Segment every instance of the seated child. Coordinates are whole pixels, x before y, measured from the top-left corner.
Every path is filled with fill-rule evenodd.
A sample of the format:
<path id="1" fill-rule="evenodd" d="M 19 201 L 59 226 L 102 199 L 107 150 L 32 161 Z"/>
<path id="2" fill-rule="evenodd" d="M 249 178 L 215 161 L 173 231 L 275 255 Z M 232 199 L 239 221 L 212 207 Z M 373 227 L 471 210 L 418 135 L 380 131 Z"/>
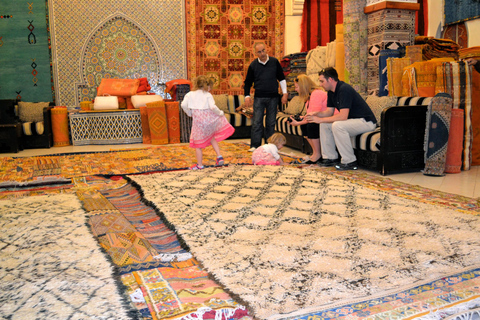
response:
<path id="1" fill-rule="evenodd" d="M 253 152 L 252 157 L 252 161 L 254 165 L 283 165 L 284 163 L 282 159 L 278 153 L 278 150 L 284 146 L 286 142 L 286 138 L 280 133 L 275 133 L 267 140 L 267 144 L 263 145 L 259 147 Z"/>

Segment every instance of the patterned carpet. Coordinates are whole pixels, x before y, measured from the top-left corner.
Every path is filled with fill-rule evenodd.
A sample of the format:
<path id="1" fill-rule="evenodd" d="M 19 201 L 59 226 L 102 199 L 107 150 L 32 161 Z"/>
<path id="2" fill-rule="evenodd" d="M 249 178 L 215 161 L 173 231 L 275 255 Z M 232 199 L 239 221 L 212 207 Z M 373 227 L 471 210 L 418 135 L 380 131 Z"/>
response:
<path id="1" fill-rule="evenodd" d="M 103 277 L 105 283 L 113 283 L 125 293 L 119 296 L 113 289 L 103 298 L 106 303 L 99 308 L 108 318 L 123 318 L 122 314 L 109 317 L 110 307 L 120 304 L 126 319 L 211 319 L 221 320 L 252 319 L 255 304 L 248 299 L 263 301 L 253 296 L 239 294 L 229 286 L 228 273 L 211 272 L 211 266 L 222 252 L 206 257 L 198 252 L 197 244 L 175 234 L 180 225 L 161 218 L 169 206 L 155 205 L 121 175 L 122 167 L 125 174 L 141 172 L 139 163 L 147 158 L 156 160 L 146 175 L 134 175 L 133 179 L 154 179 L 157 187 L 167 179 L 172 184 L 164 199 L 170 199 L 174 190 L 180 191 L 175 196 L 178 205 L 187 206 L 186 212 L 208 216 L 208 202 L 212 201 L 229 206 L 225 215 L 221 215 L 221 205 L 209 211 L 216 215 L 212 228 L 218 228 L 232 218 L 232 213 L 241 212 L 239 222 L 246 222 L 244 230 L 270 224 L 268 217 L 277 198 L 288 227 L 280 233 L 272 233 L 272 239 L 288 238 L 289 246 L 284 252 L 282 264 L 295 259 L 292 248 L 300 242 L 292 233 L 303 229 L 310 203 L 319 204 L 318 195 L 331 196 L 331 207 L 346 193 L 378 199 L 378 194 L 384 194 L 380 207 L 396 205 L 394 215 L 389 215 L 388 223 L 399 220 L 396 215 L 415 216 L 416 209 L 435 204 L 439 211 L 455 209 L 447 219 L 434 220 L 412 219 L 416 228 L 395 233 L 395 237 L 376 258 L 362 259 L 360 249 L 372 251 L 372 246 L 363 247 L 358 234 L 348 240 L 352 262 L 361 261 L 364 268 L 349 274 L 376 271 L 379 276 L 387 267 L 376 268 L 392 243 L 405 241 L 409 232 L 412 239 L 424 239 L 421 227 L 438 232 L 449 221 L 456 227 L 466 223 L 475 231 L 480 205 L 478 200 L 439 192 L 359 172 L 338 172 L 330 168 L 288 166 L 276 168 L 232 165 L 224 168 L 209 169 L 198 172 L 183 170 L 174 171 L 178 162 L 183 167 L 189 165 L 194 156 L 187 148 L 163 147 L 91 154 L 104 157 L 105 165 L 89 154 L 17 159 L 0 159 L 9 165 L 20 159 L 18 172 L 35 172 L 27 165 L 43 163 L 45 172 L 56 172 L 63 183 L 54 184 L 51 176 L 38 174 L 34 181 L 29 174 L 19 175 L 26 184 L 24 188 L 0 188 L 0 206 L 2 230 L 14 225 L 10 216 L 2 214 L 16 210 L 27 213 L 41 222 L 36 232 L 33 224 L 24 226 L 22 236 L 44 235 L 36 243 L 44 242 L 46 248 L 65 244 L 59 241 L 51 244 L 41 228 L 49 225 L 53 231 L 61 224 L 64 235 L 55 238 L 69 240 L 81 239 L 83 244 L 94 238 L 98 244 L 92 250 L 101 250 L 111 263 L 100 268 L 105 258 L 96 254 L 80 261 L 68 255 L 76 248 L 72 245 L 62 254 L 41 260 L 29 258 L 39 254 L 28 245 L 21 249 L 26 261 L 17 268 L 5 269 L 3 261 L 11 258 L 12 239 L 16 229 L 7 230 L 0 243 L 0 278 L 3 284 L 13 273 L 17 279 L 28 279 L 19 270 L 43 270 L 58 271 L 56 267 L 73 260 L 71 267 L 77 270 L 92 264 L 104 271 L 114 266 L 116 277 Z M 412 318 L 439 319 L 478 305 L 480 272 L 469 264 L 464 254 L 472 245 L 471 258 L 478 257 L 478 233 L 455 232 L 458 240 L 454 247 L 448 239 L 448 233 L 437 233 L 423 245 L 433 244 L 427 253 L 414 252 L 411 258 L 423 261 L 426 268 L 442 267 L 426 278 L 418 277 L 422 269 L 415 266 L 412 272 L 401 270 L 380 278 L 379 283 L 387 283 L 398 274 L 419 278 L 408 285 L 398 286 L 397 290 L 366 297 L 349 296 L 349 302 L 341 299 L 331 306 L 312 309 L 331 289 L 299 308 L 299 314 L 291 315 L 294 319 L 407 319 Z M 280 295 L 284 283 L 308 289 L 307 276 L 318 269 L 331 273 L 324 280 L 339 280 L 329 268 L 337 257 L 332 256 L 342 239 L 336 239 L 326 246 L 318 243 L 327 239 L 328 232 L 301 250 L 314 246 L 329 252 L 330 264 L 314 264 L 315 260 L 300 259 L 298 264 L 314 266 L 291 281 L 280 267 L 271 275 L 286 279 L 275 283 L 273 296 L 265 298 L 266 304 L 295 296 L 295 302 L 307 298 L 307 290 Z M 36 302 L 40 294 L 47 294 L 51 318 L 65 318 L 56 314 L 56 306 L 69 313 L 70 294 L 66 291 L 51 293 L 50 286 L 43 286 L 35 296 L 27 285 L 23 300 L 14 299 L 0 308 L 0 317 L 12 317 L 43 312 L 44 304 Z M 325 214 L 325 206 L 311 212 L 312 222 L 328 216 L 338 232 L 352 228 L 347 223 L 353 203 L 345 201 L 343 215 Z M 222 146 L 232 163 L 249 163 L 248 145 L 226 143 Z M 369 294 L 376 290 L 371 281 L 345 282 L 339 286 L 358 294 Z M 78 234 L 76 225 L 61 223 L 67 217 L 75 222 L 88 221 L 91 236 Z M 77 203 L 60 208 L 55 204 L 75 197 L 80 200 L 83 210 L 77 210 Z M 63 169 L 85 156 L 92 166 Z M 18 291 L 7 290 L 2 284 L 2 301 L 16 296 Z M 278 255 L 267 249 L 260 258 L 274 262 Z M 217 233 L 221 237 L 236 233 L 242 241 L 242 234 L 234 224 L 229 232 Z M 98 299 L 87 290 L 78 293 L 84 301 Z M 441 252 L 440 247 L 448 254 L 455 250 L 449 260 L 434 259 Z M 96 318 L 90 310 L 79 309 L 71 312 L 84 312 L 79 318 Z M 464 263 L 453 275 L 441 270 Z M 81 176 L 93 172 L 102 172 L 101 167 L 106 172 L 119 174 Z M 364 226 L 377 221 L 363 213 Z M 255 237 L 246 236 L 247 241 L 256 241 L 262 234 L 255 232 Z M 166 172 L 156 173 L 160 162 L 167 168 Z M 246 263 L 238 256 L 231 259 L 241 266 Z M 374 235 L 385 235 L 381 224 Z M 371 200 L 354 204 L 375 206 Z M 270 194 L 263 193 L 261 185 L 271 188 Z M 397 206 L 405 202 L 415 204 L 410 207 Z M 216 185 L 220 176 L 226 177 L 221 185 Z M 440 245 L 431 242 L 445 236 Z M 245 182 L 239 190 L 233 183 Z M 319 178 L 327 184 L 318 188 Z M 398 259 L 387 262 L 386 266 L 397 263 Z M 259 202 L 251 207 L 251 197 Z M 253 212 L 251 208 L 267 208 Z M 283 308 L 291 308 L 293 304 L 285 304 Z M 228 268 L 239 267 L 232 262 Z M 259 284 L 259 288 L 264 289 L 267 284 Z M 440 308 L 435 314 L 428 312 Z M 234 198 L 227 198 L 237 192 Z"/>
<path id="2" fill-rule="evenodd" d="M 141 187 L 146 200 L 153 202 L 169 225 L 173 226 L 190 251 L 215 278 L 252 310 L 254 315 L 260 319 L 309 318 L 327 319 L 350 318 L 369 315 L 384 319 L 403 319 L 407 316 L 418 316 L 450 307 L 461 302 L 470 307 L 470 302 L 480 296 L 480 260 L 479 211 L 468 215 L 444 206 L 433 206 L 380 191 L 375 191 L 325 173 L 320 170 L 302 170 L 286 167 L 230 166 L 222 169 L 211 169 L 201 172 L 173 172 L 129 177 Z"/>
<path id="3" fill-rule="evenodd" d="M 0 157 L 0 187 L 5 187 L 9 185 L 28 185 L 60 182 L 65 183 L 70 182 L 70 178 L 97 175 L 112 175 L 131 174 L 170 170 L 186 169 L 195 163 L 195 150 L 185 144 L 180 145 L 170 145 L 122 151 L 101 152 L 93 153 L 82 153 L 46 156 L 14 158 L 10 157 Z M 241 143 L 234 143 L 222 141 L 219 145 L 226 164 L 251 164 L 251 154 L 247 152 L 248 145 Z M 204 150 L 204 165 L 212 167 L 215 163 L 215 153 L 210 146 Z M 294 160 L 290 157 L 284 157 L 286 163 Z"/>

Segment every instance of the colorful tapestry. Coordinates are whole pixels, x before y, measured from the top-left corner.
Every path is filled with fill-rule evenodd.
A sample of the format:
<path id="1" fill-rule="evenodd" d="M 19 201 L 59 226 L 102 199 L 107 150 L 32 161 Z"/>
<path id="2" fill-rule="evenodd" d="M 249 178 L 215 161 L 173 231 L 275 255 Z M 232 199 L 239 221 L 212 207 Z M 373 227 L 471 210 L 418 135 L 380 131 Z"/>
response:
<path id="1" fill-rule="evenodd" d="M 268 0 L 260 1 L 250 0 L 242 1 L 236 0 L 225 2 L 202 0 L 186 0 L 186 16 L 188 79 L 192 79 L 199 75 L 206 75 L 215 79 L 215 83 L 211 94 L 225 93 L 230 94 L 243 94 L 242 88 L 248 67 L 255 57 L 254 48 L 255 43 L 265 43 L 268 55 L 281 59 L 284 54 L 284 31 L 285 25 L 284 0 Z"/>
<path id="2" fill-rule="evenodd" d="M 96 89 L 103 78 L 133 79 L 147 78 L 153 92 L 163 96 L 164 84 L 169 80 L 186 77 L 186 58 L 185 37 L 185 8 L 183 0 L 173 0 L 166 2 L 150 1 L 147 6 L 134 1 L 122 1 L 113 3 L 106 0 L 76 0 L 74 6 L 70 1 L 58 0 L 48 0 L 51 23 L 52 49 L 53 71 L 57 97 L 56 103 L 75 107 L 81 100 L 92 100 L 96 93 Z"/>
<path id="3" fill-rule="evenodd" d="M 55 107 L 51 109 L 51 123 L 53 138 L 53 146 L 55 147 L 66 146 L 70 145 L 70 141 L 68 121 L 68 111 L 66 107 Z"/>
<path id="4" fill-rule="evenodd" d="M 303 4 L 301 27 L 300 38 L 301 36 L 301 51 L 306 52 L 319 46 L 324 46 L 329 42 L 336 40 L 335 33 L 335 25 L 343 23 L 342 4 L 340 0 L 306 0 Z"/>
<path id="5" fill-rule="evenodd" d="M 480 17 L 480 3 L 476 0 L 457 0 L 453 1 L 444 1 L 444 13 L 445 25 L 447 25 Z"/>
<path id="6" fill-rule="evenodd" d="M 460 49 L 464 48 L 468 48 L 468 30 L 467 30 L 465 22 L 462 22 L 450 25 L 449 25 L 444 28 L 442 38 L 447 39 L 453 40 L 454 41 L 458 44 Z"/>
<path id="7" fill-rule="evenodd" d="M 379 82 L 378 91 L 378 96 L 388 96 L 389 92 L 388 73 L 387 60 L 391 58 L 396 58 L 400 57 L 400 51 L 396 50 L 384 49 L 386 50 L 381 50 L 378 56 L 378 66 L 379 64 L 378 73 Z"/>
<path id="8" fill-rule="evenodd" d="M 195 150 L 187 145 L 177 145 L 173 146 L 161 146 L 139 149 L 132 149 L 92 153 L 76 153 L 60 155 L 11 158 L 13 157 L 0 157 L 0 185 L 19 185 L 45 182 L 45 181 L 97 175 L 109 175 L 132 174 L 158 171 L 186 169 L 195 161 Z M 249 145 L 241 143 L 233 143 L 226 141 L 221 141 L 219 145 L 226 164 L 251 164 L 251 153 L 247 152 Z M 213 148 L 205 148 L 204 153 L 204 165 L 212 167 L 215 163 L 216 155 Z M 298 158 L 283 154 L 284 162 L 290 162 Z"/>
<path id="9" fill-rule="evenodd" d="M 399 97 L 403 95 L 402 94 L 403 89 L 402 82 L 403 72 L 405 67 L 411 64 L 410 58 L 406 57 L 404 58 L 388 58 L 387 60 L 388 86 L 388 90 L 389 96 L 395 96 Z"/>
<path id="10" fill-rule="evenodd" d="M 415 30 L 415 11 L 411 10 L 395 9 L 389 9 L 387 10 L 380 10 L 367 14 L 368 24 L 368 67 L 367 71 L 368 83 L 368 94 L 378 94 L 380 84 L 379 63 L 380 53 L 384 50 L 397 50 L 402 47 L 414 44 Z"/>
<path id="11" fill-rule="evenodd" d="M 174 232 L 166 226 L 152 207 L 140 201 L 138 191 L 132 185 L 128 184 L 119 188 L 105 191 L 101 191 L 102 195 L 119 210 L 119 211 L 132 226 L 136 230 L 142 234 L 149 243 L 158 253 L 154 258 L 160 261 L 183 261 L 191 258 L 191 254 L 184 250 L 181 246 Z"/>
<path id="12" fill-rule="evenodd" d="M 172 102 L 166 101 L 165 104 L 166 114 L 168 126 L 168 139 L 169 143 L 180 143 L 180 110 L 180 106 L 178 101 Z"/>
<path id="13" fill-rule="evenodd" d="M 411 46 L 406 46 L 405 51 L 405 57 L 411 58 L 410 59 L 411 63 L 417 62 L 421 62 L 423 59 L 423 45 L 409 45 Z"/>
<path id="14" fill-rule="evenodd" d="M 443 62 L 454 61 L 454 58 L 436 58 L 431 60 L 419 62 L 415 62 L 405 68 L 402 78 L 402 96 L 410 96 L 431 97 L 435 96 L 437 76 L 437 66 L 441 66 Z"/>
<path id="15" fill-rule="evenodd" d="M 364 8 L 367 0 L 343 0 L 343 11 L 344 15 L 343 19 L 344 31 L 345 55 L 345 82 L 349 83 L 358 92 L 367 92 L 368 83 L 367 78 L 368 52 L 368 24 L 367 15 L 364 14 Z"/>
<path id="16" fill-rule="evenodd" d="M 451 110 L 451 117 L 449 133 L 447 149 L 445 168 L 445 173 L 457 173 L 461 172 L 462 164 L 463 137 L 464 129 L 464 110 L 455 108 Z"/>
<path id="17" fill-rule="evenodd" d="M 424 148 L 425 152 L 425 168 L 422 172 L 426 175 L 440 176 L 444 175 L 445 165 L 447 153 L 447 149 L 449 134 L 452 105 L 452 97 L 446 93 L 439 93 L 433 98 L 428 107 L 426 128 L 425 135 L 425 144 Z"/>
<path id="18" fill-rule="evenodd" d="M 97 236 L 103 235 L 109 233 L 128 233 L 137 231 L 125 217 L 118 211 L 116 212 L 110 212 L 103 214 L 98 214 L 90 216 L 89 221 L 92 231 L 93 235 Z"/>
<path id="19" fill-rule="evenodd" d="M 165 108 L 165 101 L 157 101 L 155 102 L 147 103 L 146 108 L 147 106 L 148 119 L 150 131 L 151 139 L 151 143 L 155 145 L 164 144 L 168 144 L 168 135 L 167 118 Z"/>
<path id="20" fill-rule="evenodd" d="M 53 101 L 52 82 L 52 77 L 50 65 L 49 35 L 47 26 L 46 15 L 47 9 L 45 0 L 33 0 L 26 2 L 2 1 L 1 7 L 0 30 L 0 46 L 1 50 L 0 61 L 0 96 L 4 99 L 17 99 L 25 101 Z"/>

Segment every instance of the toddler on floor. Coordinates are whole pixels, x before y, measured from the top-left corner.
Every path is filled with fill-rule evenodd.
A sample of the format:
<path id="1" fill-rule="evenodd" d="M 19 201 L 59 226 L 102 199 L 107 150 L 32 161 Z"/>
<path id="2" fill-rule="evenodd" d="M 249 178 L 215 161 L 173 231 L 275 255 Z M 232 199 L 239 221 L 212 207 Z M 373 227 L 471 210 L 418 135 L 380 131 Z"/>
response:
<path id="1" fill-rule="evenodd" d="M 286 143 L 286 137 L 280 133 L 275 133 L 267 140 L 267 144 L 263 145 L 259 147 L 253 152 L 252 157 L 252 161 L 254 165 L 283 165 L 284 163 L 278 152 L 278 150 L 282 148 Z"/>
<path id="2" fill-rule="evenodd" d="M 203 169 L 203 149 L 211 144 L 217 156 L 215 165 L 218 166 L 224 165 L 224 160 L 221 154 L 218 142 L 226 139 L 232 135 L 235 130 L 226 119 L 223 111 L 218 108 L 210 91 L 213 84 L 214 80 L 205 76 L 198 76 L 194 82 L 195 91 L 191 91 L 186 94 L 181 104 L 182 108 L 188 116 L 192 117 L 192 126 L 189 146 L 195 149 L 197 163 L 188 169 L 194 170 Z"/>

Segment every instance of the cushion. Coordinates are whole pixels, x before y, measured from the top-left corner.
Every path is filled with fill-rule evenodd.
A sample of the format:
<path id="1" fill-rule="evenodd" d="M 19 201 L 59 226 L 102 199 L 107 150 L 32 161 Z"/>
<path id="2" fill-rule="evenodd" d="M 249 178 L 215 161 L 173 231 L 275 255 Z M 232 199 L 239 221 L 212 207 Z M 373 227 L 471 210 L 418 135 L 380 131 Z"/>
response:
<path id="1" fill-rule="evenodd" d="M 136 94 L 139 86 L 140 80 L 138 79 L 121 79 L 103 78 L 97 90 L 97 96 L 102 96 L 106 94 L 113 96 L 131 96 Z"/>
<path id="2" fill-rule="evenodd" d="M 369 95 L 366 99 L 366 101 L 369 106 L 373 112 L 377 120 L 377 123 L 380 124 L 381 120 L 381 114 L 384 109 L 388 107 L 395 106 L 397 102 L 397 98 L 392 96 L 385 96 L 379 97 L 375 95 Z"/>
<path id="3" fill-rule="evenodd" d="M 145 92 L 151 90 L 151 86 L 149 85 L 148 80 L 145 76 L 144 78 L 139 78 L 139 85 L 137 91 L 138 92 Z"/>
<path id="4" fill-rule="evenodd" d="M 24 102 L 20 101 L 19 103 L 18 101 L 18 106 L 19 118 L 20 118 L 22 122 L 42 122 L 43 120 L 43 109 L 49 106 L 49 102 L 40 102 L 36 103 L 30 102 Z"/>
<path id="5" fill-rule="evenodd" d="M 134 95 L 131 97 L 131 101 L 135 109 L 146 106 L 147 103 L 159 101 L 163 101 L 163 98 L 159 95 Z"/>
<path id="6" fill-rule="evenodd" d="M 225 113 L 230 113 L 228 106 L 228 98 L 227 94 L 220 94 L 218 95 L 213 95 L 214 100 L 217 107 Z"/>
<path id="7" fill-rule="evenodd" d="M 302 99 L 298 96 L 294 96 L 288 103 L 288 104 L 285 110 L 284 109 L 284 113 L 291 115 L 294 115 L 301 112 L 304 107 L 304 103 Z M 305 110 L 303 110 L 303 113 L 305 113 Z"/>

